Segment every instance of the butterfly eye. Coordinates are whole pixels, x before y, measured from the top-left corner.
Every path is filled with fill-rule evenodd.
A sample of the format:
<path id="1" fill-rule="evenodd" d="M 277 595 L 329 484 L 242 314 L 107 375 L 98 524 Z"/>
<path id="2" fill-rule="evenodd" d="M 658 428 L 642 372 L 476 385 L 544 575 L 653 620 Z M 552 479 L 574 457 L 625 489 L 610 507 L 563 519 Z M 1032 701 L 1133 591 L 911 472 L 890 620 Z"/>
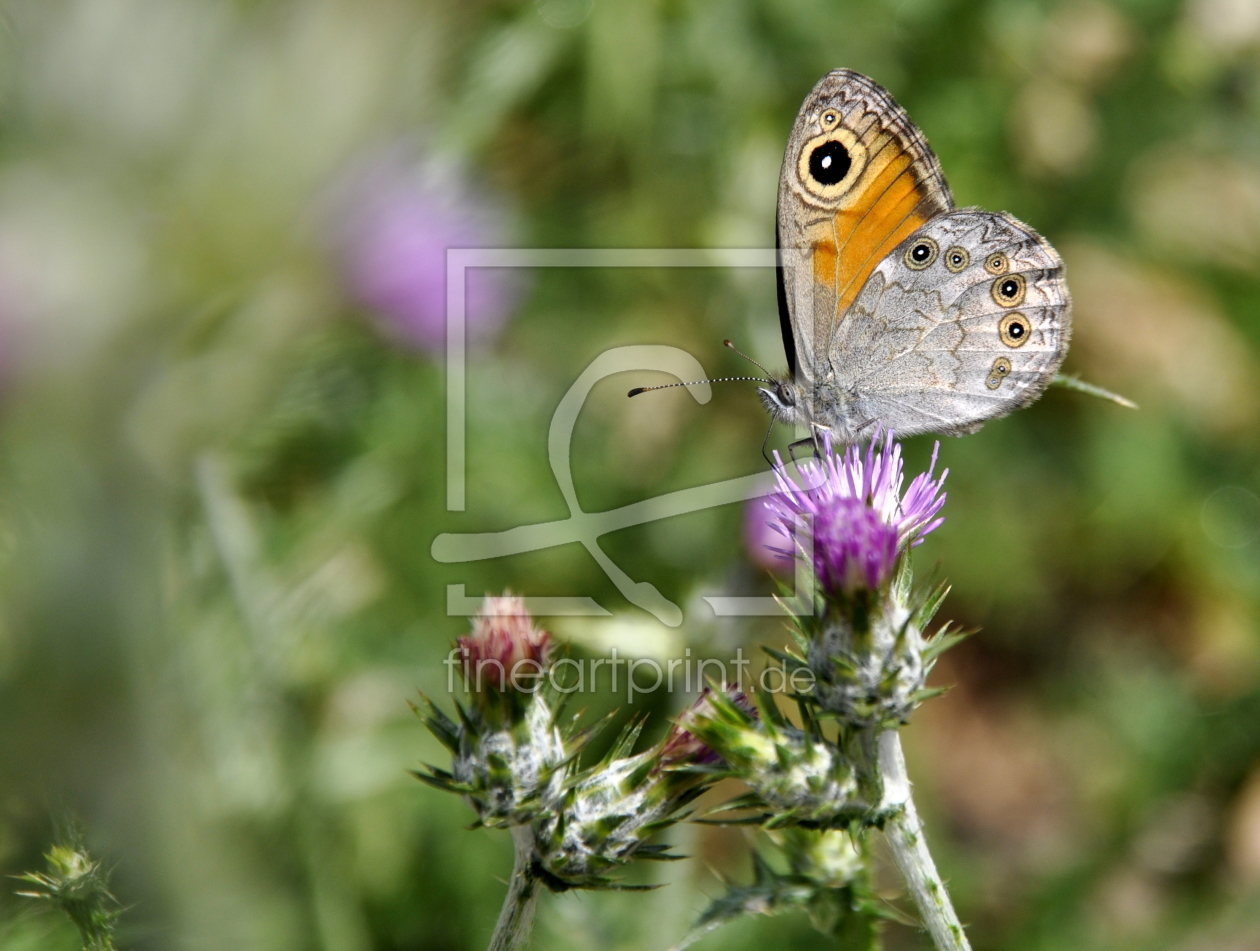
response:
<path id="1" fill-rule="evenodd" d="M 1013 348 L 1019 348 L 1025 344 L 1031 332 L 1031 326 L 1027 317 L 1021 313 L 1015 312 L 1006 315 L 999 324 L 999 333 L 1001 341 L 1007 346 Z"/>
<path id="2" fill-rule="evenodd" d="M 986 383 L 987 388 L 995 390 L 1001 386 L 1002 382 L 1011 371 L 1012 367 L 1011 361 L 1004 357 L 999 357 L 993 361 Z"/>
<path id="3" fill-rule="evenodd" d="M 835 111 L 829 109 L 823 112 L 820 120 L 823 130 L 829 130 L 835 126 L 839 120 L 839 114 Z"/>
<path id="4" fill-rule="evenodd" d="M 1026 291 L 1026 282 L 1023 274 L 1014 274 L 999 278 L 992 283 L 992 296 L 997 303 L 1004 307 L 1013 307 L 1019 305 L 1024 299 Z"/>
<path id="5" fill-rule="evenodd" d="M 904 258 L 906 265 L 913 270 L 923 270 L 934 262 L 938 254 L 938 246 L 934 240 L 925 236 L 915 240 L 906 251 Z"/>
<path id="6" fill-rule="evenodd" d="M 969 263 L 969 254 L 963 247 L 955 246 L 950 248 L 945 252 L 944 261 L 946 268 L 953 273 L 958 273 L 965 269 Z"/>
<path id="7" fill-rule="evenodd" d="M 810 154 L 809 163 L 809 171 L 814 180 L 825 187 L 837 184 L 843 180 L 848 172 L 852 163 L 848 151 L 840 141 L 829 140 L 816 147 Z"/>
<path id="8" fill-rule="evenodd" d="M 1009 269 L 1009 262 L 1005 254 L 1001 252 L 995 252 L 986 257 L 984 264 L 986 271 L 991 274 L 996 275 L 1001 275 L 1006 273 Z"/>

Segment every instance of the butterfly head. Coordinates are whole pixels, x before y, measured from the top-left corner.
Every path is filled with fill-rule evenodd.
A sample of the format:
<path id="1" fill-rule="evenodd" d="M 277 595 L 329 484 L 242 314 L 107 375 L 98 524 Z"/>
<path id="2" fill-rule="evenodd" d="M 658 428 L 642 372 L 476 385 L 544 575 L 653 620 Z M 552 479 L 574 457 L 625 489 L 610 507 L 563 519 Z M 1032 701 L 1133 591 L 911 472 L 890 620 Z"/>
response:
<path id="1" fill-rule="evenodd" d="M 789 379 L 773 379 L 768 387 L 758 387 L 758 393 L 766 409 L 775 421 L 790 424 L 802 423 L 806 421 L 804 407 L 802 403 L 800 389 L 796 383 Z"/>

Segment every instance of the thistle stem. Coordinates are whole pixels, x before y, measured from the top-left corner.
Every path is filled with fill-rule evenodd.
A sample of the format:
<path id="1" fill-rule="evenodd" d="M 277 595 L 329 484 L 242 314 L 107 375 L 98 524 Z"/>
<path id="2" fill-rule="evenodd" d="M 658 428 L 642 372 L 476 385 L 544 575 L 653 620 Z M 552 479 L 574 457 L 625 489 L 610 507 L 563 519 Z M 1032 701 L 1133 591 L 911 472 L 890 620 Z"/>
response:
<path id="1" fill-rule="evenodd" d="M 487 951 L 514 951 L 525 946 L 530 936 L 541 886 L 539 881 L 531 871 L 533 852 L 532 832 L 529 826 L 512 826 L 512 833 L 515 849 L 514 867 L 508 891 Z"/>
<path id="2" fill-rule="evenodd" d="M 970 951 L 970 946 L 928 848 L 922 825 L 913 801 L 903 752 L 898 732 L 888 729 L 879 738 L 879 767 L 884 780 L 884 804 L 895 809 L 884 830 L 893 851 L 895 861 L 907 884 L 937 951 Z"/>

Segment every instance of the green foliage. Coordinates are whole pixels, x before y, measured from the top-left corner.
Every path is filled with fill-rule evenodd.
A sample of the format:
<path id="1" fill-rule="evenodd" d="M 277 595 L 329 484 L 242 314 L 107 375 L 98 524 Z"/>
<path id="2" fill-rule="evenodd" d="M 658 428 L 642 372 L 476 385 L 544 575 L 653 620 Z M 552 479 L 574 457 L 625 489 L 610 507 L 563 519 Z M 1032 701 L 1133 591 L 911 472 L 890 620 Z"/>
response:
<path id="1" fill-rule="evenodd" d="M 420 786 L 405 770 L 446 755 L 406 709 L 417 688 L 445 704 L 444 655 L 466 619 L 446 616 L 448 588 L 594 598 L 613 619 L 543 619 L 582 650 L 718 656 L 789 641 L 777 619 L 710 619 L 700 596 L 774 592 L 743 551 L 736 505 L 616 531 L 599 542 L 614 562 L 688 611 L 685 637 L 633 609 L 578 544 L 463 565 L 435 562 L 430 545 L 441 532 L 497 531 L 568 516 L 548 463 L 547 427 L 561 395 L 609 346 L 649 342 L 685 347 L 714 375 L 744 373 L 724 337 L 776 370 L 784 366 L 769 270 L 555 268 L 531 272 L 510 324 L 469 358 L 467 510 L 446 510 L 446 378 L 439 358 L 400 346 L 342 284 L 335 208 L 347 171 L 389 149 L 444 154 L 494 207 L 513 245 L 558 248 L 771 247 L 779 161 L 799 101 L 823 72 L 839 64 L 866 71 L 897 95 L 934 146 L 960 203 L 1011 211 L 1064 252 L 1077 323 L 1066 372 L 1134 399 L 1138 413 L 1062 388 L 969 438 L 943 441 L 949 520 L 915 553 L 922 567 L 941 562 L 953 585 L 939 617 L 984 631 L 943 655 L 929 685 L 959 684 L 917 716 L 905 739 L 934 851 L 979 950 L 1178 949 L 1256 944 L 1254 818 L 1260 795 L 1260 552 L 1247 496 L 1259 495 L 1260 232 L 1254 198 L 1260 158 L 1260 44 L 1240 5 L 1199 0 L 425 0 L 7 0 L 0 18 L 0 872 L 19 875 L 49 849 L 45 797 L 66 796 L 120 862 L 114 885 L 143 946 L 363 949 L 484 948 L 512 860 L 505 833 L 465 830 L 472 814 L 453 796 Z M 584 508 L 597 511 L 760 470 L 765 417 L 749 389 L 728 383 L 703 406 L 679 389 L 625 400 L 628 387 L 665 381 L 659 374 L 626 375 L 598 385 L 574 430 L 573 478 Z M 742 881 L 749 857 L 738 835 L 709 827 L 671 831 L 694 861 L 646 866 L 631 881 L 671 886 L 643 895 L 556 896 L 539 923 L 549 947 L 663 948 L 675 943 L 719 888 L 707 868 Z M 803 914 L 734 923 L 699 947 L 805 949 L 820 941 Z M 0 895 L 1 940 L 34 945 L 19 899 Z M 653 714 L 645 738 L 684 702 L 661 691 L 619 715 Z M 574 700 L 594 720 L 626 702 L 603 688 Z"/>

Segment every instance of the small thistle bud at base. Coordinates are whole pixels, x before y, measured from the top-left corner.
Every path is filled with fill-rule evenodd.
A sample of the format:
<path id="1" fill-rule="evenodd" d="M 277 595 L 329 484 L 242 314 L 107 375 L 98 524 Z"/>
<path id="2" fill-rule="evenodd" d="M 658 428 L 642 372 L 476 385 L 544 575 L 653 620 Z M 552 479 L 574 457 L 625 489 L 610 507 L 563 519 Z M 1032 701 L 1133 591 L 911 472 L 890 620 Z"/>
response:
<path id="1" fill-rule="evenodd" d="M 121 913 L 118 901 L 109 890 L 109 874 L 87 852 L 77 828 L 70 828 L 66 841 L 53 846 L 46 855 L 47 871 L 18 875 L 18 880 L 33 886 L 32 890 L 18 891 L 19 896 L 48 901 L 65 913 L 79 930 L 85 951 L 114 951 L 114 925 Z"/>

